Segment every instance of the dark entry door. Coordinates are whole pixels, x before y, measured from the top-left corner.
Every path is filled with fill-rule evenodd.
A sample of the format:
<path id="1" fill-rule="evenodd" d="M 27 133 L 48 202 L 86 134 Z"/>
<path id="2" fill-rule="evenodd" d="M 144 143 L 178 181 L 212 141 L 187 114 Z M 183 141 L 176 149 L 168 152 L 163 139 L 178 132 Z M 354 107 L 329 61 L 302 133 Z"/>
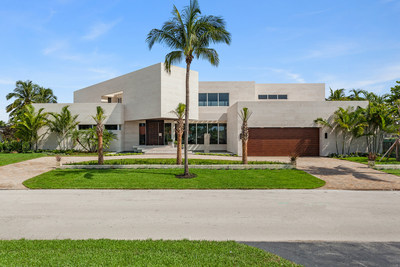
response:
<path id="1" fill-rule="evenodd" d="M 146 123 L 146 145 L 164 145 L 164 121 L 162 120 L 147 120 Z"/>

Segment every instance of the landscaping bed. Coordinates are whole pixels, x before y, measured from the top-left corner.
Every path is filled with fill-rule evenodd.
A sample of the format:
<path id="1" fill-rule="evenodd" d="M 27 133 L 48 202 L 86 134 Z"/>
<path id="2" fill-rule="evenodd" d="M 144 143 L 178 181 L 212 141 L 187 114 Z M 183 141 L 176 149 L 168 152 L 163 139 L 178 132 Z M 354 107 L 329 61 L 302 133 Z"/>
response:
<path id="1" fill-rule="evenodd" d="M 174 176 L 184 173 L 181 169 L 109 169 L 101 170 L 57 169 L 26 180 L 23 184 L 27 187 L 33 189 L 311 189 L 323 186 L 325 182 L 303 171 L 290 169 L 276 170 L 227 170 L 205 169 L 191 169 L 190 172 L 198 176 L 192 179 L 179 179 Z"/>
<path id="2" fill-rule="evenodd" d="M 278 256 L 253 247 L 231 241 L 222 242 L 210 241 L 191 241 L 187 240 L 173 241 L 152 240 L 138 241 L 112 240 L 101 239 L 103 240 L 26 240 L 0 241 L 0 266 L 7 266 L 299 266 Z"/>
<path id="3" fill-rule="evenodd" d="M 135 159 L 113 159 L 104 161 L 104 165 L 176 165 L 176 159 L 172 158 L 158 158 L 153 159 L 147 158 L 139 158 Z M 229 165 L 242 164 L 242 161 L 234 160 L 225 160 L 203 159 L 189 159 L 189 165 Z M 270 164 L 286 164 L 282 162 L 262 161 L 249 161 L 248 164 L 250 165 L 261 164 L 259 165 Z M 98 165 L 97 161 L 85 161 L 87 162 L 69 163 L 65 165 Z"/>

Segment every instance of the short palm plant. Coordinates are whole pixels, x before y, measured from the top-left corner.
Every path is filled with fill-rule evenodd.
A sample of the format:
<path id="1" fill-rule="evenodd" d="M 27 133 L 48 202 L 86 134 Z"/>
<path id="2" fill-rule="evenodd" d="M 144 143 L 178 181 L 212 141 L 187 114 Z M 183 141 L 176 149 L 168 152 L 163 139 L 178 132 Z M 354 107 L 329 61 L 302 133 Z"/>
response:
<path id="1" fill-rule="evenodd" d="M 64 150 L 68 149 L 68 142 L 67 137 L 71 136 L 76 127 L 80 123 L 77 121 L 78 115 L 72 115 L 69 109 L 69 106 L 64 106 L 60 113 L 49 113 L 52 119 L 49 119 L 48 124 L 50 131 L 56 134 L 58 138 L 58 142 L 60 149 Z"/>
<path id="2" fill-rule="evenodd" d="M 101 106 L 97 106 L 96 115 L 94 116 L 92 116 L 96 123 L 96 132 L 98 139 L 98 164 L 103 166 L 104 162 L 103 143 L 104 124 L 103 126 L 103 124 L 106 118 L 105 114 L 104 116 L 104 111 L 102 107 Z"/>
<path id="3" fill-rule="evenodd" d="M 248 164 L 248 156 L 247 145 L 249 138 L 249 132 L 248 125 L 248 121 L 252 114 L 252 110 L 251 112 L 247 107 L 243 107 L 243 109 L 239 111 L 239 116 L 242 121 L 241 133 L 242 147 L 242 163 L 244 164 Z"/>
<path id="4" fill-rule="evenodd" d="M 185 162 L 183 178 L 188 178 L 192 176 L 189 174 L 188 157 L 189 115 L 189 88 L 190 68 L 194 58 L 202 58 L 207 60 L 214 66 L 218 66 L 219 62 L 219 57 L 217 51 L 208 47 L 214 43 L 223 43 L 230 44 L 231 40 L 231 36 L 225 27 L 225 22 L 222 17 L 207 15 L 202 15 L 197 0 L 191 0 L 189 6 L 185 7 L 181 14 L 175 6 L 173 7 L 172 18 L 163 24 L 162 29 L 152 29 L 148 35 L 146 41 L 151 49 L 155 43 L 163 43 L 173 50 L 165 56 L 165 69 L 169 74 L 171 71 L 171 65 L 180 62 L 184 60 L 186 64 L 186 98 L 185 103 L 186 107 L 185 114 L 185 145 L 184 149 L 185 157 Z"/>
<path id="5" fill-rule="evenodd" d="M 179 165 L 183 164 L 182 163 L 182 137 L 184 130 L 184 126 L 185 108 L 185 104 L 181 103 L 179 103 L 177 107 L 173 112 L 177 117 L 178 120 L 177 121 L 176 131 L 177 135 L 177 160 L 176 164 Z"/>

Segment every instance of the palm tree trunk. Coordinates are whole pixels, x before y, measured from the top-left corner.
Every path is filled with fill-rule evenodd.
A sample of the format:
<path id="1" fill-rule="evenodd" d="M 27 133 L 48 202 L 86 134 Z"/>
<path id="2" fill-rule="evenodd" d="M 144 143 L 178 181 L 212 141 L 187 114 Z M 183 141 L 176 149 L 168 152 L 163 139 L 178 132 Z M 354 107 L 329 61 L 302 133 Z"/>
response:
<path id="1" fill-rule="evenodd" d="M 247 146 L 247 140 L 244 140 L 243 138 L 242 143 L 242 163 L 244 164 L 248 164 Z"/>
<path id="2" fill-rule="evenodd" d="M 186 62 L 187 63 L 186 70 L 186 95 L 185 106 L 186 104 L 185 111 L 185 135 L 184 158 L 184 176 L 187 177 L 189 176 L 188 155 L 188 146 L 189 126 L 189 104 L 190 106 L 189 99 L 190 101 L 189 94 L 189 87 L 190 73 L 190 69 L 191 59 L 187 57 Z"/>
<path id="3" fill-rule="evenodd" d="M 177 160 L 176 164 L 179 165 L 183 164 L 182 163 L 182 136 L 183 132 L 181 130 L 178 132 L 177 141 Z"/>
<path id="4" fill-rule="evenodd" d="M 103 135 L 100 131 L 98 134 L 98 165 L 103 165 L 104 163 L 103 146 Z"/>

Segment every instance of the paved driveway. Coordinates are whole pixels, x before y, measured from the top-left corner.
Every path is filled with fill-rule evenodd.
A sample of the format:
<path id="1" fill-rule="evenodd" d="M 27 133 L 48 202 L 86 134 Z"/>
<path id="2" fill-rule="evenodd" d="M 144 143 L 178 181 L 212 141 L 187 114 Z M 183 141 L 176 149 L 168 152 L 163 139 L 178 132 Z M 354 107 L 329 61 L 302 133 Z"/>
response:
<path id="1" fill-rule="evenodd" d="M 400 191 L 347 191 L 325 190 L 0 190 L 0 239 L 16 239 L 20 238 L 37 239 L 59 239 L 70 238 L 75 239 L 98 238 L 127 239 L 197 239 L 251 241 L 333 241 L 393 242 L 400 241 Z"/>

